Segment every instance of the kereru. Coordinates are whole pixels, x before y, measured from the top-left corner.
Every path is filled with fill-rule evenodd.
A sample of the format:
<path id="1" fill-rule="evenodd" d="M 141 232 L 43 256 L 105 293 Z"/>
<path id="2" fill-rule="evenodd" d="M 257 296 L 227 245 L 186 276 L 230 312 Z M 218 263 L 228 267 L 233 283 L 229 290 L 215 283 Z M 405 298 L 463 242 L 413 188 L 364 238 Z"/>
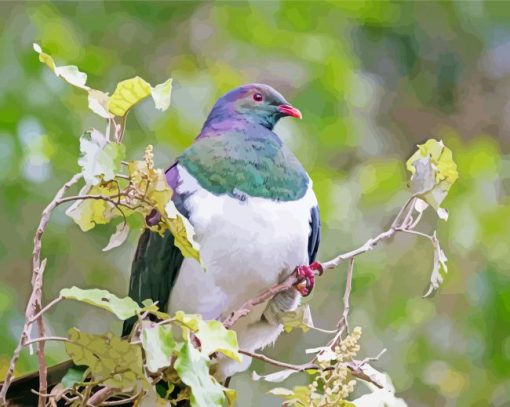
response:
<path id="1" fill-rule="evenodd" d="M 140 238 L 132 266 L 129 296 L 139 302 L 148 298 L 158 302 L 161 309 L 174 313 L 179 310 L 200 314 L 206 319 L 222 320 L 248 300 L 283 280 L 296 269 L 304 283 L 279 294 L 268 302 L 260 305 L 234 325 L 240 348 L 249 351 L 259 349 L 275 341 L 282 330 L 278 314 L 297 308 L 301 295 L 307 295 L 313 286 L 314 269 L 320 269 L 320 265 L 314 262 L 320 239 L 319 209 L 310 178 L 294 154 L 285 147 L 273 129 L 278 120 L 287 116 L 301 118 L 301 113 L 287 102 L 283 96 L 270 86 L 262 84 L 247 84 L 230 91 L 216 102 L 201 131 L 192 144 L 166 172 L 167 181 L 174 191 L 173 200 L 177 208 L 193 225 L 205 271 L 196 260 L 183 257 L 169 233 L 164 236 L 146 229 Z M 251 359 L 245 356 L 241 364 L 224 358 L 218 361 L 218 378 L 227 378 L 249 366 Z M 124 335 L 130 332 L 132 322 L 124 325 Z"/>

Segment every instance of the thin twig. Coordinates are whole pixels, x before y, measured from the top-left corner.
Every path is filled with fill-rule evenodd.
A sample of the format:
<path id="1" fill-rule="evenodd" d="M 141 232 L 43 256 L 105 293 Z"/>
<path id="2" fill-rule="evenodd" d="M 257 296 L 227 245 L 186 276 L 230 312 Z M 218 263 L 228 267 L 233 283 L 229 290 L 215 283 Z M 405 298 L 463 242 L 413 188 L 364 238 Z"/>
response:
<path id="1" fill-rule="evenodd" d="M 142 395 L 142 392 L 139 392 L 139 393 L 124 399 L 112 401 L 106 401 L 102 402 L 101 406 L 114 406 L 123 405 L 131 402 L 136 400 L 136 399 Z"/>
<path id="2" fill-rule="evenodd" d="M 323 270 L 328 270 L 336 268 L 340 264 L 345 261 L 372 250 L 376 245 L 382 241 L 387 240 L 394 236 L 397 232 L 406 231 L 409 229 L 403 229 L 403 224 L 408 218 L 414 209 L 414 204 L 416 197 L 413 195 L 407 199 L 403 206 L 398 213 L 389 229 L 381 233 L 375 237 L 368 240 L 361 246 L 349 252 L 343 253 L 328 261 L 321 262 Z M 229 315 L 223 322 L 225 327 L 230 328 L 241 318 L 249 314 L 254 307 L 272 298 L 277 294 L 290 288 L 299 282 L 297 275 L 294 271 L 282 282 L 274 286 L 263 292 L 258 296 L 247 301 L 240 307 Z M 315 271 L 316 276 L 320 274 L 319 271 Z M 403 217 L 402 223 L 398 221 Z"/>
<path id="3" fill-rule="evenodd" d="M 350 297 L 352 286 L 353 269 L 354 263 L 354 258 L 349 259 L 349 264 L 346 278 L 346 282 L 344 294 L 343 299 L 343 310 L 342 317 L 338 325 L 338 329 L 341 335 L 345 329 L 349 333 L 348 322 L 348 317 L 350 309 Z"/>
<path id="4" fill-rule="evenodd" d="M 14 376 L 14 370 L 24 343 L 29 339 L 30 321 L 34 315 L 42 313 L 42 291 L 44 267 L 45 261 L 41 262 L 41 252 L 42 238 L 52 212 L 67 191 L 83 177 L 81 173 L 75 175 L 59 189 L 55 196 L 42 213 L 39 225 L 34 236 L 34 246 L 32 256 L 32 291 L 25 312 L 25 322 L 17 345 L 12 355 L 0 394 L 0 405 L 7 405 L 6 395 Z M 39 391 L 42 395 L 47 393 L 47 369 L 44 354 L 44 341 L 38 343 L 39 363 Z M 40 338 L 45 336 L 42 314 L 37 317 Z M 45 403 L 43 396 L 39 397 L 39 406 L 44 407 Z"/>
<path id="5" fill-rule="evenodd" d="M 35 343 L 41 342 L 52 341 L 57 341 L 72 342 L 71 340 L 65 337 L 51 336 L 47 336 L 43 337 L 40 337 L 32 339 L 31 339 L 23 344 L 25 347 Z"/>
<path id="6" fill-rule="evenodd" d="M 274 366 L 280 367 L 291 370 L 295 370 L 297 372 L 301 372 L 309 370 L 321 370 L 321 367 L 318 365 L 313 363 L 309 363 L 298 365 L 279 361 L 268 357 L 262 354 L 247 351 L 243 350 L 239 350 L 239 353 L 243 354 L 250 357 L 257 359 Z M 371 377 L 361 370 L 362 366 L 366 364 L 366 362 L 357 361 L 354 361 L 346 363 L 346 367 L 350 369 L 353 376 L 373 384 L 382 389 L 382 384 Z M 375 360 L 377 358 L 372 358 Z"/>
<path id="7" fill-rule="evenodd" d="M 93 406 L 98 406 L 105 402 L 108 398 L 121 391 L 119 388 L 104 387 L 93 395 L 92 395 L 88 401 L 88 405 L 89 404 Z"/>
<path id="8" fill-rule="evenodd" d="M 41 316 L 58 303 L 63 300 L 63 298 L 59 296 L 46 305 L 45 307 L 41 309 L 41 311 L 34 315 L 29 321 L 29 323 L 32 323 Z"/>

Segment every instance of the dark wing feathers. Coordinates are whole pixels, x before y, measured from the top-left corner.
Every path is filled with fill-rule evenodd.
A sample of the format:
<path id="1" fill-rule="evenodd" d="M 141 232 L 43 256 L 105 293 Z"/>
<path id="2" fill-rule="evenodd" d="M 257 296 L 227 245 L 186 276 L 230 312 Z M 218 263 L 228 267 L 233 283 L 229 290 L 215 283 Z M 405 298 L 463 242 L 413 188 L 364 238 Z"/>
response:
<path id="1" fill-rule="evenodd" d="M 316 255 L 319 247 L 320 241 L 320 231 L 321 227 L 320 222 L 320 213 L 319 208 L 320 207 L 316 206 L 311 209 L 310 229 L 310 233 L 308 241 L 308 249 L 309 263 L 315 262 Z"/>
<path id="2" fill-rule="evenodd" d="M 143 233 L 140 238 L 132 265 L 129 289 L 129 296 L 139 303 L 146 299 L 151 299 L 158 302 L 158 307 L 165 312 L 170 292 L 176 279 L 183 260 L 183 256 L 178 248 L 174 247 L 174 237 L 167 231 L 163 237 L 158 232 L 153 232 L 147 229 Z M 137 318 L 132 318 L 124 322 L 123 335 L 129 334 Z"/>
<path id="3" fill-rule="evenodd" d="M 139 303 L 146 299 L 157 301 L 160 309 L 166 311 L 169 296 L 183 261 L 183 256 L 179 249 L 174 245 L 174 237 L 167 231 L 164 236 L 146 229 L 140 237 L 132 265 L 129 289 L 129 296 Z M 174 191 L 173 200 L 180 212 L 187 216 L 184 210 L 183 199 L 175 190 L 179 182 L 179 176 L 176 163 L 166 171 L 167 181 Z M 124 322 L 123 335 L 129 334 L 137 318 L 132 318 Z"/>

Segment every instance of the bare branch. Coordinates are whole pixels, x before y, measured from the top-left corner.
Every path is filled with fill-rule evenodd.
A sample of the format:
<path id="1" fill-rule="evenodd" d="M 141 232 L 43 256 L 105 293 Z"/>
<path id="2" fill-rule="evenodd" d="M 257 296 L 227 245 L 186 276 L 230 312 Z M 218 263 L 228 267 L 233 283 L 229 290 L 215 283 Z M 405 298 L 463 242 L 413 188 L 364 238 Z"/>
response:
<path id="1" fill-rule="evenodd" d="M 104 387 L 104 388 L 100 390 L 93 395 L 92 395 L 88 401 L 88 405 L 89 404 L 93 406 L 99 406 L 108 399 L 108 398 L 121 391 L 121 389 L 108 387 Z"/>
<path id="2" fill-rule="evenodd" d="M 65 337 L 51 336 L 47 336 L 45 337 L 40 337 L 28 340 L 22 345 L 25 346 L 25 347 L 35 343 L 50 341 L 59 341 L 70 342 L 72 341 Z"/>
<path id="3" fill-rule="evenodd" d="M 30 318 L 29 322 L 30 324 L 40 317 L 45 313 L 51 308 L 61 301 L 63 300 L 63 298 L 59 296 L 46 305 L 45 307 L 31 318 Z"/>
<path id="4" fill-rule="evenodd" d="M 239 353 L 262 361 L 269 364 L 298 372 L 303 372 L 309 370 L 322 370 L 319 365 L 312 363 L 297 365 L 279 361 L 270 358 L 262 354 L 260 354 L 243 350 L 239 350 Z M 373 371 L 378 372 L 365 362 L 355 361 L 355 360 L 344 364 L 351 370 L 351 374 L 355 377 L 373 384 L 379 388 L 383 388 L 383 383 L 370 375 L 370 377 L 362 367 L 369 366 Z M 372 359 L 378 360 L 379 354 L 377 357 Z"/>
<path id="5" fill-rule="evenodd" d="M 360 247 L 349 252 L 343 253 L 328 261 L 321 262 L 323 270 L 328 270 L 333 269 L 345 261 L 372 250 L 380 242 L 391 238 L 398 232 L 412 232 L 406 225 L 414 209 L 414 203 L 416 198 L 413 194 L 405 203 L 398 213 L 389 229 L 368 240 Z M 230 328 L 234 325 L 237 320 L 249 314 L 254 307 L 272 298 L 277 294 L 290 288 L 299 282 L 295 271 L 282 282 L 272 287 L 255 297 L 246 302 L 239 308 L 231 313 L 224 321 L 225 327 Z M 315 271 L 316 276 L 320 275 L 319 271 Z M 416 226 L 417 222 L 413 222 L 413 227 Z"/>
<path id="6" fill-rule="evenodd" d="M 44 323 L 42 316 L 42 291 L 44 267 L 45 261 L 41 262 L 41 252 L 42 238 L 52 212 L 68 190 L 82 178 L 82 173 L 75 175 L 59 189 L 55 196 L 42 213 L 39 225 L 34 236 L 34 246 L 32 256 L 32 291 L 25 312 L 25 323 L 20 338 L 11 358 L 9 365 L 0 394 L 0 405 L 6 405 L 6 399 L 7 391 L 13 379 L 15 366 L 19 358 L 24 343 L 28 342 L 31 321 L 36 314 L 40 338 L 45 336 Z M 39 393 L 43 394 L 47 394 L 47 370 L 44 353 L 44 341 L 38 342 L 39 366 L 39 372 L 40 378 Z M 45 403 L 44 399 L 41 395 L 39 398 L 39 406 L 44 407 Z"/>

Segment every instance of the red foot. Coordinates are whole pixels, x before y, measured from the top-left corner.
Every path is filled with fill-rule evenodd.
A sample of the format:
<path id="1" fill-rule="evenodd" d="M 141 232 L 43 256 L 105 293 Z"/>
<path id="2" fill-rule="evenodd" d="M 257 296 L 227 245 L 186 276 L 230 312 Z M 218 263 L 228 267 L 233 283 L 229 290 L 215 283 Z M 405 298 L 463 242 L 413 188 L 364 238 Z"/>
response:
<path id="1" fill-rule="evenodd" d="M 303 265 L 296 268 L 297 277 L 300 281 L 294 286 L 301 294 L 304 297 L 308 296 L 311 292 L 315 284 L 315 274 L 317 271 L 319 276 L 322 275 L 323 271 L 322 265 L 318 262 L 314 262 L 308 266 Z"/>

